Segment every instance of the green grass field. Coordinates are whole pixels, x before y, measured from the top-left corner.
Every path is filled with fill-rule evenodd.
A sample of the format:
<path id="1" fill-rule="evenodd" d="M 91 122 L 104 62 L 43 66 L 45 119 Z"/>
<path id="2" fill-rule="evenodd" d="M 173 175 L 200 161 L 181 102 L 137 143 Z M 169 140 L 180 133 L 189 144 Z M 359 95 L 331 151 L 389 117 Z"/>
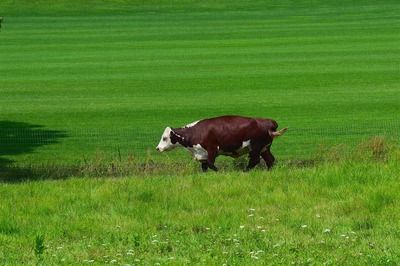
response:
<path id="1" fill-rule="evenodd" d="M 203 174 L 112 179 L 74 178 L 63 181 L 44 181 L 0 186 L 2 201 L 0 208 L 0 265 L 24 265 L 38 263 L 44 265 L 128 265 L 184 265 L 188 264 L 207 265 L 283 265 L 398 265 L 400 258 L 399 161 L 400 152 L 395 160 L 384 163 L 358 163 L 328 164 L 312 168 L 276 168 L 273 172 L 255 171 L 248 173 Z"/>
<path id="2" fill-rule="evenodd" d="M 241 265 L 264 264 L 327 265 L 398 265 L 400 261 L 399 201 L 400 57 L 400 3 L 396 1 L 265 1 L 192 1 L 87 0 L 57 1 L 2 0 L 0 4 L 0 17 L 4 17 L 0 37 L 0 265 L 142 265 L 156 264 Z M 154 149 L 165 126 L 181 126 L 193 121 L 223 114 L 236 114 L 273 118 L 290 130 L 273 144 L 273 151 L 279 161 L 275 170 L 268 172 L 261 167 L 250 173 L 242 173 L 240 167 L 244 162 L 217 158 L 221 173 L 200 174 L 198 165 L 183 150 L 159 155 Z M 57 180 L 39 180 L 47 177 L 62 178 Z"/>

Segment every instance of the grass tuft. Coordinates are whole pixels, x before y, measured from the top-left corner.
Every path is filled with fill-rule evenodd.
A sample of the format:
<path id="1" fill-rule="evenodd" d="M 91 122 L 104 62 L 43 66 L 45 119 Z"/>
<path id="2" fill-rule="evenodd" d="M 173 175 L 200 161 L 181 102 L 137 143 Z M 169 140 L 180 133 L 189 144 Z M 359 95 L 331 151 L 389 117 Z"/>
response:
<path id="1" fill-rule="evenodd" d="M 45 246 L 44 242 L 45 238 L 43 234 L 38 234 L 40 235 L 36 235 L 35 240 L 34 247 L 34 251 L 35 255 L 39 261 L 41 261 L 45 251 Z"/>
<path id="2" fill-rule="evenodd" d="M 375 161 L 385 161 L 388 159 L 391 149 L 394 146 L 388 142 L 387 139 L 381 136 L 374 136 L 362 142 L 357 146 L 356 153 L 359 158 L 371 159 Z"/>
<path id="3" fill-rule="evenodd" d="M 2 216 L 4 217 L 0 217 L 0 236 L 1 234 L 5 235 L 9 235 L 18 234 L 19 232 L 19 228 L 16 226 L 14 221 L 10 217 L 6 217 Z"/>

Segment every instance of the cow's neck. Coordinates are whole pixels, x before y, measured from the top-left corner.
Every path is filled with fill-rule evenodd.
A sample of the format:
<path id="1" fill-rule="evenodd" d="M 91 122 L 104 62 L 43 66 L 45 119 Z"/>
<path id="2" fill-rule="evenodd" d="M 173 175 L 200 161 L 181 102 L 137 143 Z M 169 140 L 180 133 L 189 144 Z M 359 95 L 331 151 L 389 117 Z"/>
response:
<path id="1" fill-rule="evenodd" d="M 172 130 L 177 139 L 177 142 L 183 146 L 186 147 L 191 147 L 192 145 L 189 138 L 186 133 L 186 129 L 184 128 L 176 128 Z"/>

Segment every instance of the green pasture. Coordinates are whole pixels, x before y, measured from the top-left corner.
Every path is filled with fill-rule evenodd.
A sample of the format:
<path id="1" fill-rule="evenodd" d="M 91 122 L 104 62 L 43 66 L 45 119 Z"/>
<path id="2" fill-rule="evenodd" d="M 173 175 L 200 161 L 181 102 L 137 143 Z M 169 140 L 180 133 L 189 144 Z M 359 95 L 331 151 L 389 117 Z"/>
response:
<path id="1" fill-rule="evenodd" d="M 226 2 L 156 1 L 144 3 L 137 1 L 71 1 L 6 1 L 0 3 L 0 14 L 4 19 L 0 35 L 0 155 L 3 160 L 21 163 L 54 162 L 69 164 L 99 152 L 110 154 L 134 155 L 141 158 L 145 155 L 162 160 L 163 156 L 155 154 L 154 149 L 165 126 L 178 127 L 199 119 L 225 114 L 236 114 L 274 118 L 283 126 L 288 126 L 291 131 L 274 145 L 274 152 L 281 158 L 306 157 L 320 145 L 351 144 L 374 135 L 399 136 L 400 66 L 399 4 L 394 0 L 379 4 L 374 1 L 298 2 L 283 1 L 278 5 L 273 2 Z M 175 152 L 168 156 L 176 156 L 183 153 Z"/>
<path id="2" fill-rule="evenodd" d="M 279 167 L 269 172 L 258 170 L 248 173 L 236 172 L 217 174 L 213 173 L 169 176 L 154 176 L 146 178 L 123 178 L 115 179 L 73 178 L 63 181 L 44 181 L 16 184 L 4 184 L 0 186 L 2 201 L 0 208 L 0 265 L 159 265 L 262 265 L 398 265 L 400 260 L 399 157 L 397 152 L 397 156 L 385 162 L 368 161 L 363 163 L 347 161 L 340 164 L 325 164 L 317 167 L 295 168 Z"/>

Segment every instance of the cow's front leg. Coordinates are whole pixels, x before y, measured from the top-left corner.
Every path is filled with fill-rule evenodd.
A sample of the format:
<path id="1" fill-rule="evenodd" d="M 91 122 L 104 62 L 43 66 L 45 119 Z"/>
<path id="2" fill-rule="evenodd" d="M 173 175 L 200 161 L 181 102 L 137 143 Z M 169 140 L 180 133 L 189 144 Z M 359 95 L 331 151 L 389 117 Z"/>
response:
<path id="1" fill-rule="evenodd" d="M 208 164 L 207 160 L 202 160 L 201 163 L 201 167 L 203 172 L 206 172 L 208 169 Z"/>
<path id="2" fill-rule="evenodd" d="M 207 148 L 208 160 L 207 158 L 208 167 L 213 170 L 216 171 L 218 171 L 218 169 L 215 165 L 215 161 L 217 154 L 217 148 L 209 148 L 208 150 Z"/>
<path id="3" fill-rule="evenodd" d="M 275 160 L 275 159 L 270 150 L 270 146 L 268 147 L 267 147 L 266 151 L 262 152 L 261 155 L 266 164 L 269 170 L 270 169 L 273 167 Z"/>

